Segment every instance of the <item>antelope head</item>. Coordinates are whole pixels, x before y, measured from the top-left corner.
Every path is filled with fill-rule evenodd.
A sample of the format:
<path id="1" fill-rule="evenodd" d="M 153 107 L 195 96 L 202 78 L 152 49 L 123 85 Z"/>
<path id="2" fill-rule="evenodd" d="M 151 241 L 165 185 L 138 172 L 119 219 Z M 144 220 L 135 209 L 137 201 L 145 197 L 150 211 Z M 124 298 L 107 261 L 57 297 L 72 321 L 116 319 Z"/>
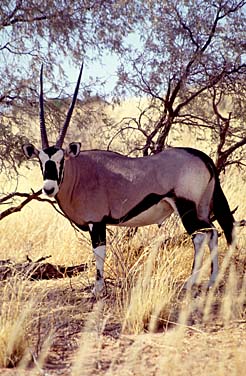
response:
<path id="1" fill-rule="evenodd" d="M 40 150 L 36 148 L 33 144 L 29 143 L 22 146 L 24 153 L 28 159 L 36 157 L 39 159 L 40 164 L 43 176 L 43 187 L 42 192 L 50 197 L 54 197 L 58 193 L 60 185 L 62 181 L 64 168 L 64 160 L 78 156 L 80 152 L 80 148 L 81 144 L 76 142 L 70 143 L 68 147 L 64 150 L 62 147 L 64 140 L 71 118 L 76 101 L 79 89 L 83 68 L 83 64 L 82 64 L 73 97 L 72 101 L 67 114 L 66 118 L 55 145 L 49 146 L 45 123 L 44 110 L 43 87 L 43 66 L 42 64 L 40 75 L 40 94 L 39 98 L 40 108 L 40 126 L 42 149 Z"/>

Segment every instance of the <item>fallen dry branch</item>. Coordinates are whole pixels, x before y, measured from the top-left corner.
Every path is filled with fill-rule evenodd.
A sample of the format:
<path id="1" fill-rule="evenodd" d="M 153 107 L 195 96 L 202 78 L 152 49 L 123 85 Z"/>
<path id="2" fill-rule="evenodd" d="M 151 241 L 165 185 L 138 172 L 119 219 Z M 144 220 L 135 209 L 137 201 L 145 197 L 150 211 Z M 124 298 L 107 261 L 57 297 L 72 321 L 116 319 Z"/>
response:
<path id="1" fill-rule="evenodd" d="M 15 263 L 10 260 L 0 260 L 0 282 L 16 275 L 18 275 L 24 278 L 32 280 L 43 280 L 63 278 L 69 277 L 70 278 L 78 274 L 79 273 L 83 272 L 87 269 L 87 265 L 83 264 L 72 266 L 54 265 L 50 263 L 44 263 L 43 261 L 52 256 L 46 256 L 41 258 L 36 261 L 32 261 L 28 256 L 27 261 L 22 263 Z"/>

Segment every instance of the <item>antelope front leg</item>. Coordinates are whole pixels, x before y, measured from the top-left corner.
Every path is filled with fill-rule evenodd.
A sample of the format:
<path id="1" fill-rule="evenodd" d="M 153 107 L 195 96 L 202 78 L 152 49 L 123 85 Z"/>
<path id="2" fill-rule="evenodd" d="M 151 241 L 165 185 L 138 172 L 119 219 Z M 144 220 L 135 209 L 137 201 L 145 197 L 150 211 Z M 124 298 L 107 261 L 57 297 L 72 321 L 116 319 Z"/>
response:
<path id="1" fill-rule="evenodd" d="M 95 223 L 89 225 L 91 239 L 93 248 L 93 252 L 95 257 L 96 263 L 96 276 L 95 285 L 93 289 L 93 294 L 98 295 L 104 290 L 105 286 L 104 279 L 103 274 L 104 276 L 104 264 L 106 253 L 106 225 L 103 223 Z"/>

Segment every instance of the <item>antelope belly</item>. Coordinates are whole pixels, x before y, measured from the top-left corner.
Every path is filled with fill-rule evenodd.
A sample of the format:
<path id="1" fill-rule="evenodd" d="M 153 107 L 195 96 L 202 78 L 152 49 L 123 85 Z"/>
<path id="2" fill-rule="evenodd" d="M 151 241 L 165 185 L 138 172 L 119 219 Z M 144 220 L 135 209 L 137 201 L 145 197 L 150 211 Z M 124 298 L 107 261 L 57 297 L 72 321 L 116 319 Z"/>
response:
<path id="1" fill-rule="evenodd" d="M 171 205 L 163 199 L 159 203 L 152 206 L 148 209 L 142 212 L 136 216 L 126 221 L 119 223 L 118 226 L 124 226 L 135 227 L 148 225 L 155 224 L 159 224 L 159 225 L 167 218 L 171 215 L 174 210 L 173 209 Z"/>

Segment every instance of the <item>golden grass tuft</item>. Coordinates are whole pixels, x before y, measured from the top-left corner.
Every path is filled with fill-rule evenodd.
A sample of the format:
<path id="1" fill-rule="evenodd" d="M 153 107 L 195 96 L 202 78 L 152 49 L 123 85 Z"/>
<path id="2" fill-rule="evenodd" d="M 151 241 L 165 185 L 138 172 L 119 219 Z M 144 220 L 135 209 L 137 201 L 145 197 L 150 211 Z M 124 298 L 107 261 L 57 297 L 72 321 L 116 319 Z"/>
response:
<path id="1" fill-rule="evenodd" d="M 28 336 L 32 321 L 32 315 L 35 308 L 35 298 L 32 296 L 31 291 L 27 294 L 27 283 L 16 276 L 4 284 L 1 290 L 0 331 L 0 367 L 14 367 L 23 361 L 30 359 L 29 346 L 30 342 Z"/>

